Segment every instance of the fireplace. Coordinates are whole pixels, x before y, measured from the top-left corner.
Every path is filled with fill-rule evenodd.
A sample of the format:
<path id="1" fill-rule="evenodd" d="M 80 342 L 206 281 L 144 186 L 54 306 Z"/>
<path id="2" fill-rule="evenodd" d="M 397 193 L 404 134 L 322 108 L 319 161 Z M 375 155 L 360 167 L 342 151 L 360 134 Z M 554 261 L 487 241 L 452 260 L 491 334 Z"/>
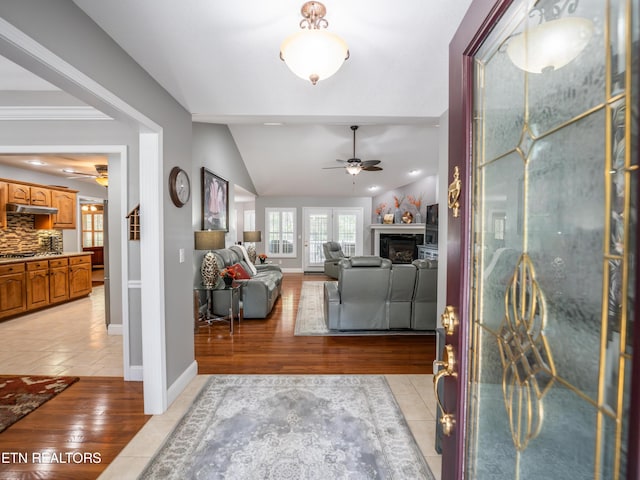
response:
<path id="1" fill-rule="evenodd" d="M 380 233 L 380 256 L 389 259 L 396 264 L 408 264 L 418 258 L 418 251 L 417 246 L 423 243 L 424 236 L 421 234 L 394 234 Z"/>

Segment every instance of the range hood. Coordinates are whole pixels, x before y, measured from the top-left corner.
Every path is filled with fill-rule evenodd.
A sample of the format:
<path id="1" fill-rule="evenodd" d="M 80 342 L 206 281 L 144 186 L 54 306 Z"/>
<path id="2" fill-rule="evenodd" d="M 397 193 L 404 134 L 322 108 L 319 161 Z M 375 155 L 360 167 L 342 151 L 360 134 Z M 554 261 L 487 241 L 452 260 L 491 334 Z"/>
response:
<path id="1" fill-rule="evenodd" d="M 12 203 L 7 203 L 6 208 L 7 212 L 19 213 L 24 214 L 39 214 L 44 215 L 55 214 L 59 213 L 57 208 L 40 206 L 29 205 L 25 205 Z"/>

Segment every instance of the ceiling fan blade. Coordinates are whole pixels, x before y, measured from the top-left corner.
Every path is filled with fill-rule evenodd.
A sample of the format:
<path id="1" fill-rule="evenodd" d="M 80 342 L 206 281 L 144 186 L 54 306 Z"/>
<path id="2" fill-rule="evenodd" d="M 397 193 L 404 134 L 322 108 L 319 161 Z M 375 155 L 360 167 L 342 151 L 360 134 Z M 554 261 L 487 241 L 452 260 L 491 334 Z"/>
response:
<path id="1" fill-rule="evenodd" d="M 367 161 L 362 161 L 361 164 L 364 167 L 377 165 L 382 162 L 379 160 L 365 160 Z"/>
<path id="2" fill-rule="evenodd" d="M 322 167 L 322 169 L 343 169 L 346 167 L 342 166 L 338 166 L 340 167 Z"/>
<path id="3" fill-rule="evenodd" d="M 375 166 L 363 166 L 362 169 L 364 171 L 382 171 L 383 169 L 383 168 Z"/>
<path id="4" fill-rule="evenodd" d="M 347 160 L 337 159 L 336 160 L 337 162 L 344 163 L 348 163 L 348 161 Z"/>

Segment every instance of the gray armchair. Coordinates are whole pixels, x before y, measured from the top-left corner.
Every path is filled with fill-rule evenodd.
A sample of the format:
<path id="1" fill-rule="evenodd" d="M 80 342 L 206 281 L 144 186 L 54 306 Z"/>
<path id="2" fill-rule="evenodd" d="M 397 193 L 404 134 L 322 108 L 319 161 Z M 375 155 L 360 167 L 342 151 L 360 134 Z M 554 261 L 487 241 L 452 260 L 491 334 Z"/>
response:
<path id="1" fill-rule="evenodd" d="M 420 259 L 413 262 L 417 269 L 417 275 L 411 323 L 411 328 L 415 330 L 435 330 L 437 327 L 438 314 L 437 309 L 437 275 L 438 277 L 437 261 Z"/>
<path id="2" fill-rule="evenodd" d="M 323 243 L 323 249 L 325 258 L 324 267 L 324 273 L 333 278 L 337 279 L 339 275 L 339 262 L 344 258 L 346 258 L 343 253 L 341 246 L 338 242 L 329 242 Z"/>
<path id="3" fill-rule="evenodd" d="M 389 330 L 389 318 L 387 314 L 387 305 L 390 279 L 391 275 L 391 260 L 373 256 L 360 256 L 341 260 L 339 267 L 339 277 L 338 282 L 325 282 L 324 300 L 325 304 L 325 320 L 328 328 L 332 330 Z"/>

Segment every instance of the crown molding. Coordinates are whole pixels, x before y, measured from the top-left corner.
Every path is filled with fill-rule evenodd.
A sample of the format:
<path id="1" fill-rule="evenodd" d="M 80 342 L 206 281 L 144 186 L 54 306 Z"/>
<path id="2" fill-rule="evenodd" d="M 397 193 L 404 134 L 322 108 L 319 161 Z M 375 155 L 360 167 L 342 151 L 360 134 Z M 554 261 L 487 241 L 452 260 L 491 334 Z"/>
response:
<path id="1" fill-rule="evenodd" d="M 114 120 L 110 117 L 90 106 L 0 106 L 0 121 L 44 120 L 49 121 L 72 120 Z"/>

